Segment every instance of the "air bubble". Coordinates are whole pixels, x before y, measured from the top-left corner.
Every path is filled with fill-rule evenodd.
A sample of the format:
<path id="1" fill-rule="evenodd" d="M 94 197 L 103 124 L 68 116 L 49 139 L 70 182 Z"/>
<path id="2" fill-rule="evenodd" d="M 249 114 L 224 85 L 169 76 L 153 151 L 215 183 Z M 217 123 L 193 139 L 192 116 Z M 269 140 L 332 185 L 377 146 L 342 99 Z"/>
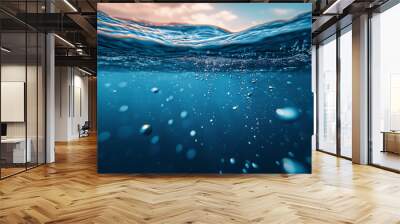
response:
<path id="1" fill-rule="evenodd" d="M 195 158 L 197 153 L 195 149 L 189 149 L 186 154 L 187 159 L 191 160 Z"/>
<path id="2" fill-rule="evenodd" d="M 123 105 L 119 108 L 119 112 L 126 112 L 128 110 L 128 106 L 127 105 Z"/>
<path id="3" fill-rule="evenodd" d="M 120 82 L 118 85 L 118 87 L 123 88 L 127 86 L 127 82 Z"/>
<path id="4" fill-rule="evenodd" d="M 180 113 L 180 117 L 183 119 L 187 117 L 188 116 L 188 112 L 187 111 L 183 111 Z"/>
<path id="5" fill-rule="evenodd" d="M 98 140 L 99 142 L 103 142 L 109 139 L 111 136 L 110 132 L 106 132 L 108 131 L 105 132 L 101 132 L 98 136 Z"/>
<path id="6" fill-rule="evenodd" d="M 160 92 L 158 91 L 160 90 L 156 87 L 152 87 L 154 88 L 151 88 L 151 92 L 156 93 Z"/>
<path id="7" fill-rule="evenodd" d="M 286 121 L 293 121 L 299 118 L 300 114 L 300 112 L 297 108 L 291 107 L 283 107 L 285 108 L 280 108 L 276 109 L 276 113 L 279 119 Z"/>
<path id="8" fill-rule="evenodd" d="M 152 129 L 151 125 L 147 124 L 146 124 L 142 125 L 142 126 L 139 131 L 140 133 L 140 134 L 148 136 L 149 135 L 152 133 Z"/>
<path id="9" fill-rule="evenodd" d="M 151 139 L 151 143 L 153 144 L 157 144 L 158 143 L 160 138 L 158 137 L 160 136 L 153 136 Z"/>
<path id="10" fill-rule="evenodd" d="M 286 172 L 287 173 L 291 174 L 292 173 L 303 173 L 305 172 L 305 168 L 298 162 L 295 161 L 289 158 L 283 158 L 282 160 L 283 168 Z"/>
<path id="11" fill-rule="evenodd" d="M 174 98 L 171 94 L 170 96 L 166 98 L 166 102 L 169 102 L 173 100 Z"/>
<path id="12" fill-rule="evenodd" d="M 175 149 L 177 153 L 180 153 L 183 149 L 183 148 L 182 144 L 177 144 Z"/>

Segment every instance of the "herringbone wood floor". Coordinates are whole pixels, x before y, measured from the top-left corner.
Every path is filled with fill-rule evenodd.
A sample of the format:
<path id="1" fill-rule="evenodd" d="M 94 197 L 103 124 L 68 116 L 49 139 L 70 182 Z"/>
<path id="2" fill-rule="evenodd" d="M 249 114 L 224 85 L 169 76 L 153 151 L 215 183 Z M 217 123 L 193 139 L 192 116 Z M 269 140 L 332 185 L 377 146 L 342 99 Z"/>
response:
<path id="1" fill-rule="evenodd" d="M 94 137 L 79 141 L 57 145 L 57 163 L 40 167 L 10 178 L 0 181 L 0 223 L 161 223 L 311 223 L 371 223 L 375 224 L 400 223 L 400 175 L 371 167 L 354 165 L 348 161 L 317 152 L 313 154 L 313 174 L 288 176 L 278 175 L 240 175 L 220 176 L 216 175 L 200 176 L 144 176 L 122 175 L 100 175 L 96 173 L 96 145 Z"/>

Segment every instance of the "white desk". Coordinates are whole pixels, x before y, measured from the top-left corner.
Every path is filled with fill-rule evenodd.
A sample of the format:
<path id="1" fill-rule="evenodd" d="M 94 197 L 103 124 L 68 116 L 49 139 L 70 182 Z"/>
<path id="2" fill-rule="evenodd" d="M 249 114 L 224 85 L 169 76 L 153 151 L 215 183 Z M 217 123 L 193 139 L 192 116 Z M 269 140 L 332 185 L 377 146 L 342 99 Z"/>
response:
<path id="1" fill-rule="evenodd" d="M 6 139 L 1 139 L 1 144 L 7 147 L 13 146 L 12 151 L 13 149 L 13 157 L 12 162 L 15 163 L 20 163 L 31 162 L 31 148 L 32 142 L 30 138 L 27 139 L 27 150 L 25 150 L 25 138 L 4 138 Z"/>

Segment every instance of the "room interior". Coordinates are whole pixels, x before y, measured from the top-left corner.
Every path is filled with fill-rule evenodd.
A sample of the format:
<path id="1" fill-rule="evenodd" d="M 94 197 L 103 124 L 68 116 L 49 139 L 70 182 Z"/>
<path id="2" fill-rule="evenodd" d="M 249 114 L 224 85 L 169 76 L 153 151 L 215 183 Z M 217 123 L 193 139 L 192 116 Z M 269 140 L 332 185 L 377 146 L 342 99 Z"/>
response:
<path id="1" fill-rule="evenodd" d="M 104 90 L 105 85 L 99 86 L 100 71 L 97 66 L 97 3 L 120 3 L 135 4 L 134 1 L 102 0 L 2 0 L 0 4 L 0 99 L 1 103 L 0 190 L 0 223 L 185 223 L 399 223 L 400 191 L 400 100 L 400 69 L 397 54 L 400 50 L 400 32 L 395 28 L 400 20 L 400 4 L 395 0 L 362 1 L 342 0 L 304 1 L 312 4 L 312 70 L 313 112 L 314 118 L 310 164 L 311 174 L 203 174 L 98 174 L 98 140 L 110 137 L 97 131 L 102 129 L 98 107 L 98 91 Z M 148 94 L 160 96 L 163 89 L 154 92 L 147 87 Z M 231 165 L 231 157 L 225 157 L 220 164 Z M 132 129 L 126 128 L 118 132 L 122 137 Z M 189 131 L 187 136 L 177 136 L 178 140 L 193 137 Z M 242 164 L 244 168 L 253 166 L 251 162 Z M 269 93 L 277 88 L 266 85 Z M 118 81 L 116 90 L 125 86 Z M 287 3 L 279 0 L 266 3 Z M 260 1 L 245 1 L 250 4 Z M 287 158 L 294 158 L 288 152 Z M 175 117 L 172 123 L 178 124 Z M 116 121 L 119 117 L 110 117 Z"/>
<path id="2" fill-rule="evenodd" d="M 43 68 L 45 61 L 43 57 L 44 45 L 44 35 L 36 32 L 21 34 L 17 32 L 1 33 L 1 43 L 8 46 L 10 50 L 1 52 L 1 59 L 2 63 L 1 70 L 1 116 L 2 134 L 1 145 L 2 149 L 1 158 L 1 172 L 4 177 L 12 175 L 37 166 L 45 162 L 44 153 L 45 155 L 44 141 L 45 113 L 44 115 L 45 80 L 43 72 Z"/>

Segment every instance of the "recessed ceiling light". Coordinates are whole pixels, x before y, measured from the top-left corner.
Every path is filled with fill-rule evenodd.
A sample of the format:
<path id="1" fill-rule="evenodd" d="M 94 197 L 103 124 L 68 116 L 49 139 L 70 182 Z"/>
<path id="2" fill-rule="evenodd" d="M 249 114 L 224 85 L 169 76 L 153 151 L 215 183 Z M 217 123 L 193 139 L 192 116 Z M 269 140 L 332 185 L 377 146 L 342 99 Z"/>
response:
<path id="1" fill-rule="evenodd" d="M 2 47 L 0 48 L 2 52 L 3 51 L 7 53 L 10 53 L 12 51 L 6 48 Z"/>
<path id="2" fill-rule="evenodd" d="M 73 48 L 75 48 L 75 45 L 74 45 L 70 42 L 60 36 L 56 34 L 53 35 L 63 42 Z"/>
<path id="3" fill-rule="evenodd" d="M 92 76 L 92 73 L 89 72 L 78 67 L 78 71 L 79 70 L 84 73 L 90 76 Z"/>
<path id="4" fill-rule="evenodd" d="M 65 4 L 67 4 L 74 12 L 78 12 L 78 10 L 67 0 L 63 0 Z"/>

